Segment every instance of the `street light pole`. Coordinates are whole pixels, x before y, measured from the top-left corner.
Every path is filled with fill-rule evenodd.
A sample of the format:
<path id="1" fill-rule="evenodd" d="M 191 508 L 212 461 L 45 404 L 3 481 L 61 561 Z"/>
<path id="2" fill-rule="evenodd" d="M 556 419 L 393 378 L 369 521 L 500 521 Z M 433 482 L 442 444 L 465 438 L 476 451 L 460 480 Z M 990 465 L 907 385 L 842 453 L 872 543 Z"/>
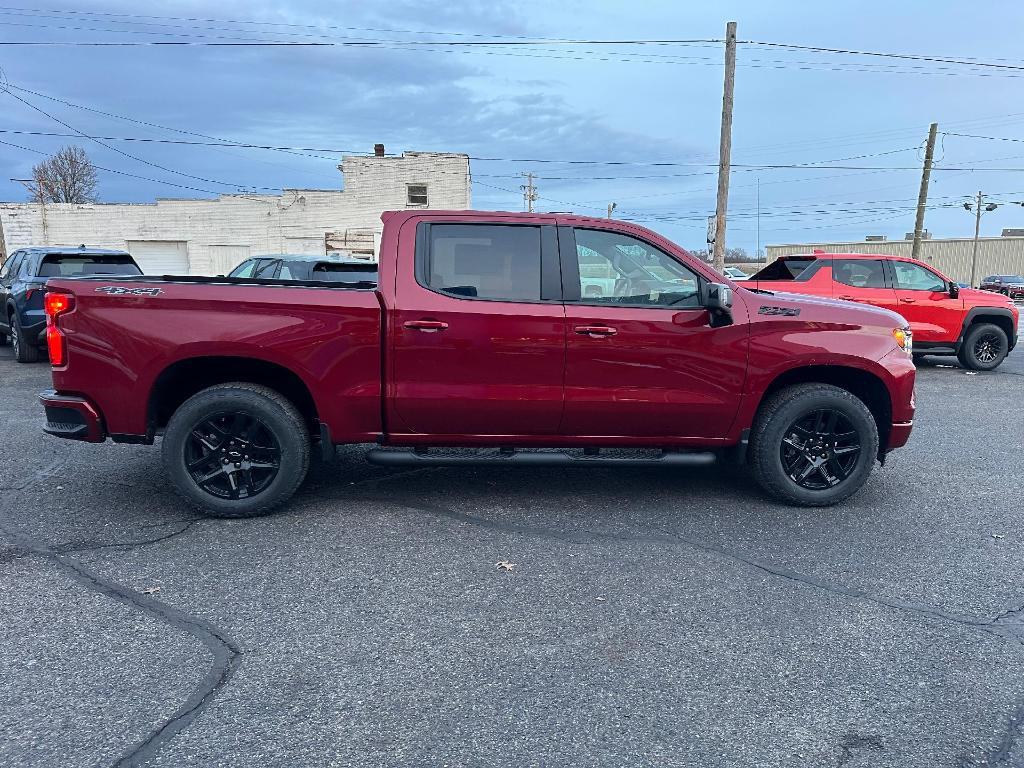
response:
<path id="1" fill-rule="evenodd" d="M 971 287 L 975 287 L 976 277 L 978 249 L 979 245 L 980 225 L 981 217 L 983 212 L 991 212 L 997 209 L 999 204 L 993 203 L 989 203 L 983 207 L 984 194 L 979 190 L 974 203 L 964 203 L 965 210 L 975 212 L 975 229 L 972 252 L 971 273 Z"/>
<path id="2" fill-rule="evenodd" d="M 972 252 L 971 279 L 971 287 L 974 287 L 976 283 L 976 273 L 977 257 L 979 241 L 981 214 L 982 216 L 982 203 L 983 195 L 979 190 L 976 201 L 975 229 Z"/>

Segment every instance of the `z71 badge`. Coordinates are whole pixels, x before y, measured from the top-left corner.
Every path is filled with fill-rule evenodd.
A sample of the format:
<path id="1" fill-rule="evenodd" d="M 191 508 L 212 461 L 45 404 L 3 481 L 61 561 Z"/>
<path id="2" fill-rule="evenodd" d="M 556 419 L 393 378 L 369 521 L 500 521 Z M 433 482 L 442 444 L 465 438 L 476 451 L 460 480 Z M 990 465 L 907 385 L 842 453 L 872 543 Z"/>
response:
<path id="1" fill-rule="evenodd" d="M 95 288 L 95 291 L 114 296 L 157 296 L 162 293 L 162 289 L 158 288 L 129 288 L 117 286 L 103 286 Z"/>

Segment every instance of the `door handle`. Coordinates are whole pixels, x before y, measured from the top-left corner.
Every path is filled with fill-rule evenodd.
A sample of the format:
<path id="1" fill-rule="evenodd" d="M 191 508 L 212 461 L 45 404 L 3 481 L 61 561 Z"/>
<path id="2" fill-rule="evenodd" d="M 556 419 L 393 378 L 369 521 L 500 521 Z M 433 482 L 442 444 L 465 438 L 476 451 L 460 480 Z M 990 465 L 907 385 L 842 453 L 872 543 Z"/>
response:
<path id="1" fill-rule="evenodd" d="M 916 302 L 916 300 L 912 298 L 900 298 L 900 302 L 903 303 L 912 304 Z"/>
<path id="2" fill-rule="evenodd" d="M 838 297 L 841 300 L 852 301 L 857 300 L 853 297 L 848 295 L 842 295 Z"/>
<path id="3" fill-rule="evenodd" d="M 577 326 L 573 329 L 577 334 L 590 336 L 594 338 L 601 337 L 612 336 L 617 333 L 617 329 L 612 327 L 596 325 L 597 326 Z"/>
<path id="4" fill-rule="evenodd" d="M 403 324 L 404 329 L 417 330 L 430 333 L 437 332 L 448 328 L 448 324 L 442 321 L 428 320 L 416 320 L 412 321 L 408 321 Z"/>

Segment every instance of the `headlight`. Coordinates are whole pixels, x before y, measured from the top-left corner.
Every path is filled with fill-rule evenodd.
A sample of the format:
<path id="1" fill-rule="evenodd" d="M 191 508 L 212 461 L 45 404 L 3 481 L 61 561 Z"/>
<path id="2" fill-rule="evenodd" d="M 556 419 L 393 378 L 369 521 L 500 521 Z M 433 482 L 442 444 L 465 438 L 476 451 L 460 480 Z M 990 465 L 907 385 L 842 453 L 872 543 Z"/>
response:
<path id="1" fill-rule="evenodd" d="M 893 337 L 898 347 L 909 355 L 912 354 L 912 332 L 909 326 L 908 327 L 898 328 L 892 330 Z"/>

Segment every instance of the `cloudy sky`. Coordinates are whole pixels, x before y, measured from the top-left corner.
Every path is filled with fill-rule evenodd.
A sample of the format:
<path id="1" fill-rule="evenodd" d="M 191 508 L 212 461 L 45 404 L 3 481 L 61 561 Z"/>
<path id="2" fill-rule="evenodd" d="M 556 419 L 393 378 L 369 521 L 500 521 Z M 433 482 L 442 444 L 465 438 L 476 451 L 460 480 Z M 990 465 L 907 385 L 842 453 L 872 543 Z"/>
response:
<path id="1" fill-rule="evenodd" d="M 577 40 L 710 40 L 722 38 L 726 21 L 737 20 L 740 40 L 999 63 L 1001 67 L 975 67 L 947 62 L 864 56 L 745 43 L 739 48 L 729 246 L 862 238 L 869 233 L 899 237 L 912 228 L 923 141 L 933 119 L 942 131 L 990 138 L 943 135 L 935 173 L 927 224 L 936 236 L 971 236 L 974 220 L 959 204 L 981 189 L 1002 205 L 983 219 L 983 234 L 997 235 L 1002 227 L 1023 226 L 1024 150 L 1024 135 L 1024 61 L 1019 38 L 1024 12 L 1019 3 L 837 2 L 810 7 L 804 2 L 505 2 L 259 2 L 97 2 L 0 7 L 0 41 L 374 42 L 373 47 L 2 46 L 0 62 L 7 84 L 0 130 L 0 197 L 25 200 L 25 188 L 9 179 L 29 177 L 33 163 L 66 143 L 78 143 L 100 167 L 100 194 L 103 201 L 138 201 L 280 187 L 337 188 L 342 182 L 336 166 L 342 152 L 367 152 L 379 141 L 392 153 L 406 149 L 467 152 L 472 156 L 475 207 L 520 210 L 522 172 L 537 173 L 541 209 L 599 213 L 614 200 L 619 215 L 663 231 L 688 248 L 703 247 L 706 215 L 713 213 L 722 81 L 721 44 L 698 42 L 649 45 L 550 42 L 529 46 L 422 45 L 426 42 Z M 220 140 L 317 150 L 297 152 L 120 140 L 126 138 L 216 143 Z M 17 131 L 113 137 L 99 142 Z"/>

